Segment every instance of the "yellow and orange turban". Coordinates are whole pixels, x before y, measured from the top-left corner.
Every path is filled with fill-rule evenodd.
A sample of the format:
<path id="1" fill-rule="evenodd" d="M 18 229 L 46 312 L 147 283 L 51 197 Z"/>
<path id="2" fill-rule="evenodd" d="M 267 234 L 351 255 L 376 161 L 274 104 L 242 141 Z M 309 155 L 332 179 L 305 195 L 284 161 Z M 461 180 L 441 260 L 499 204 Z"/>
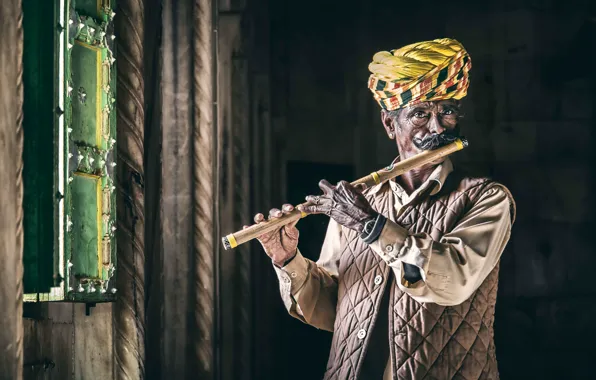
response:
<path id="1" fill-rule="evenodd" d="M 368 82 L 368 86 L 380 106 L 387 110 L 394 110 L 421 102 L 451 99 L 460 99 L 466 96 L 469 83 L 469 71 L 471 67 L 471 59 L 462 45 L 456 40 L 445 38 L 415 43 L 392 51 L 382 51 L 375 54 L 369 68 L 371 75 Z"/>

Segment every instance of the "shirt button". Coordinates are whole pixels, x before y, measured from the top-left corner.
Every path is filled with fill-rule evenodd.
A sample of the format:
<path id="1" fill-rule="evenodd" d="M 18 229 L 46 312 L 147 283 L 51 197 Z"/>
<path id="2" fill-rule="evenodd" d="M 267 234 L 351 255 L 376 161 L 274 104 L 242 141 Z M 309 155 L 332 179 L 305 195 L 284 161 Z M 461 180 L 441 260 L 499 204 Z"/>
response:
<path id="1" fill-rule="evenodd" d="M 283 281 L 286 283 L 290 283 L 291 281 L 289 277 L 285 276 L 283 276 Z"/>
<path id="2" fill-rule="evenodd" d="M 374 284 L 376 285 L 380 285 L 382 283 L 383 279 L 381 275 L 377 275 L 374 279 Z"/>
<path id="3" fill-rule="evenodd" d="M 392 252 L 393 250 L 393 246 L 391 245 L 387 245 L 385 248 L 386 251 L 388 252 Z"/>
<path id="4" fill-rule="evenodd" d="M 295 272 L 291 272 L 291 274 L 290 274 L 292 278 L 296 278 L 297 277 L 297 273 Z"/>
<path id="5" fill-rule="evenodd" d="M 360 339 L 364 339 L 366 335 L 366 331 L 363 329 L 362 329 L 358 331 L 357 336 Z"/>

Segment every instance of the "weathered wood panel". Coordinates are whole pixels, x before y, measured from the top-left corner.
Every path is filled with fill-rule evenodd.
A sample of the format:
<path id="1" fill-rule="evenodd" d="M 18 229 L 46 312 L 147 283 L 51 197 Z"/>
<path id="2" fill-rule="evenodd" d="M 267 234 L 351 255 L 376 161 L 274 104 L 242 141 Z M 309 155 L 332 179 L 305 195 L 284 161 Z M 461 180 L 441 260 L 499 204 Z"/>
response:
<path id="1" fill-rule="evenodd" d="M 162 324 L 163 318 L 163 271 L 161 241 L 161 226 L 160 207 L 162 174 L 161 169 L 161 142 L 162 138 L 161 125 L 161 50 L 161 43 L 160 38 L 162 26 L 161 0 L 146 0 L 145 15 L 145 23 L 146 29 L 143 43 L 145 56 L 143 73 L 145 86 L 145 192 L 145 249 L 146 267 L 145 285 L 146 321 L 146 380 L 161 379 L 162 369 L 161 361 L 163 342 Z"/>
<path id="2" fill-rule="evenodd" d="M 220 8 L 218 28 L 218 81 L 219 85 L 218 98 L 219 105 L 218 114 L 219 125 L 218 132 L 221 153 L 220 208 L 220 228 L 223 233 L 239 230 L 244 224 L 250 224 L 249 203 L 250 192 L 249 151 L 250 138 L 249 129 L 250 117 L 248 60 L 246 56 L 244 39 L 245 25 L 245 14 L 241 12 L 235 13 L 222 13 Z M 251 374 L 250 351 L 250 338 L 252 333 L 250 277 L 250 244 L 244 244 L 231 251 L 223 252 L 221 258 L 221 299 L 226 301 L 221 303 L 222 354 L 221 361 L 222 379 L 249 379 Z"/>
<path id="3" fill-rule="evenodd" d="M 73 359 L 76 352 L 74 351 L 75 327 L 72 322 L 68 323 L 49 321 L 50 322 L 45 329 L 44 333 L 50 337 L 49 347 L 43 349 L 50 355 L 55 366 L 49 373 L 48 379 L 55 380 L 77 379 L 75 376 Z M 82 352 L 79 352 L 78 355 L 86 355 Z M 71 317 L 72 319 L 72 307 L 71 309 Z M 106 378 L 110 379 L 111 377 Z"/>
<path id="4" fill-rule="evenodd" d="M 52 359 L 48 356 L 49 352 L 51 328 L 51 320 L 40 321 L 27 318 L 23 318 L 24 336 L 24 356 L 23 379 L 29 380 L 42 380 L 51 379 L 55 367 L 48 370 L 44 369 L 42 364 L 46 359 L 50 360 Z"/>
<path id="5" fill-rule="evenodd" d="M 49 375 L 52 380 L 66 379 L 74 379 L 74 360 L 76 352 L 74 350 L 75 339 L 74 312 L 75 303 L 68 303 L 57 302 L 42 305 L 42 309 L 47 315 L 47 319 L 43 320 L 39 327 L 45 329 L 44 333 L 50 340 L 44 348 L 45 356 L 51 358 L 55 365 Z M 78 355 L 85 355 L 82 351 Z"/>
<path id="6" fill-rule="evenodd" d="M 218 23 L 217 18 L 217 2 L 210 0 L 195 0 L 192 12 L 192 43 L 193 61 L 192 72 L 193 86 L 191 91 L 193 112 L 192 139 L 192 200 L 193 222 L 192 238 L 193 256 L 192 296 L 193 317 L 190 324 L 192 331 L 192 358 L 195 364 L 193 368 L 198 377 L 205 379 L 218 379 L 220 367 L 219 342 L 220 337 L 219 324 L 219 267 L 219 221 L 218 216 L 219 196 L 218 192 L 219 168 L 217 145 L 217 116 L 216 111 L 217 91 L 216 32 Z"/>
<path id="7" fill-rule="evenodd" d="M 163 47 L 162 112 L 162 197 L 161 201 L 163 264 L 163 295 L 161 313 L 163 317 L 162 379 L 177 378 L 188 378 L 189 353 L 188 338 L 190 332 L 188 328 L 190 310 L 190 274 L 192 251 L 192 140 L 191 71 L 192 67 L 191 40 L 192 5 L 189 1 L 179 2 L 168 0 L 163 2 L 163 29 L 162 33 Z"/>
<path id="8" fill-rule="evenodd" d="M 18 43 L 17 26 L 21 2 L 14 0 L 5 0 L 0 5 L 0 34 L 2 38 L 0 45 L 0 119 L 0 256 L 2 260 L 0 267 L 0 299 L 2 303 L 0 310 L 0 366 L 0 379 L 20 380 L 21 374 L 22 352 L 18 349 L 22 326 L 17 311 L 22 309 L 18 305 L 21 301 L 17 299 L 17 271 L 19 267 L 16 262 L 22 256 L 16 252 L 17 244 L 16 239 L 17 229 L 16 216 L 17 193 L 16 176 L 18 164 L 16 140 L 18 107 L 17 86 L 18 63 L 15 47 Z"/>
<path id="9" fill-rule="evenodd" d="M 112 315 L 113 303 L 101 303 L 90 309 L 90 315 L 86 315 L 86 304 L 74 304 L 74 315 L 73 319 L 74 323 L 74 379 L 81 380 L 86 380 L 109 379 L 113 378 L 113 345 L 112 322 Z M 55 325 L 53 331 L 57 331 Z"/>
<path id="10" fill-rule="evenodd" d="M 121 16 L 115 18 L 115 30 L 118 42 L 117 93 L 117 131 L 118 165 L 117 178 L 118 188 L 117 205 L 118 213 L 117 254 L 118 270 L 116 279 L 118 294 L 113 313 L 114 331 L 115 379 L 145 379 L 145 335 L 146 331 L 145 296 L 145 174 L 144 155 L 145 139 L 144 64 L 144 35 L 145 9 L 143 0 L 118 0 L 117 14 Z"/>

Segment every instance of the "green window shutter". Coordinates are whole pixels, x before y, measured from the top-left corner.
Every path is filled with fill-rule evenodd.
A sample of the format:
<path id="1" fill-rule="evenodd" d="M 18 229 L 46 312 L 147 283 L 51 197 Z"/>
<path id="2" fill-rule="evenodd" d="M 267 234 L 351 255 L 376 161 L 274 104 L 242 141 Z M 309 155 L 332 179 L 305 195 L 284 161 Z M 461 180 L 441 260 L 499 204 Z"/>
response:
<path id="1" fill-rule="evenodd" d="M 115 151 L 116 133 L 115 88 L 116 80 L 113 29 L 113 2 L 109 0 L 81 0 L 71 3 L 67 0 L 48 2 L 44 0 L 24 0 L 25 55 L 24 60 L 25 114 L 24 119 L 25 141 L 25 204 L 25 302 L 66 300 L 85 302 L 102 302 L 115 300 L 114 275 L 116 262 L 115 237 Z"/>

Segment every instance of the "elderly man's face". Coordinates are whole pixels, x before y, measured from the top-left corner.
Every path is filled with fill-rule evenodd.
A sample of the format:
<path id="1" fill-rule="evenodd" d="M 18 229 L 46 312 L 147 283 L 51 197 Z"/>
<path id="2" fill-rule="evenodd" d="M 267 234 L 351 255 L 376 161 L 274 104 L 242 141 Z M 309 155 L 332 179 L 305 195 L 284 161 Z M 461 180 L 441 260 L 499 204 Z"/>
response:
<path id="1" fill-rule="evenodd" d="M 419 153 L 424 150 L 431 150 L 447 144 L 455 140 L 459 134 L 458 121 L 461 116 L 459 102 L 455 100 L 444 100 L 440 101 L 421 103 L 395 111 L 382 111 L 382 121 L 388 135 L 395 139 L 402 158 L 406 158 Z"/>

